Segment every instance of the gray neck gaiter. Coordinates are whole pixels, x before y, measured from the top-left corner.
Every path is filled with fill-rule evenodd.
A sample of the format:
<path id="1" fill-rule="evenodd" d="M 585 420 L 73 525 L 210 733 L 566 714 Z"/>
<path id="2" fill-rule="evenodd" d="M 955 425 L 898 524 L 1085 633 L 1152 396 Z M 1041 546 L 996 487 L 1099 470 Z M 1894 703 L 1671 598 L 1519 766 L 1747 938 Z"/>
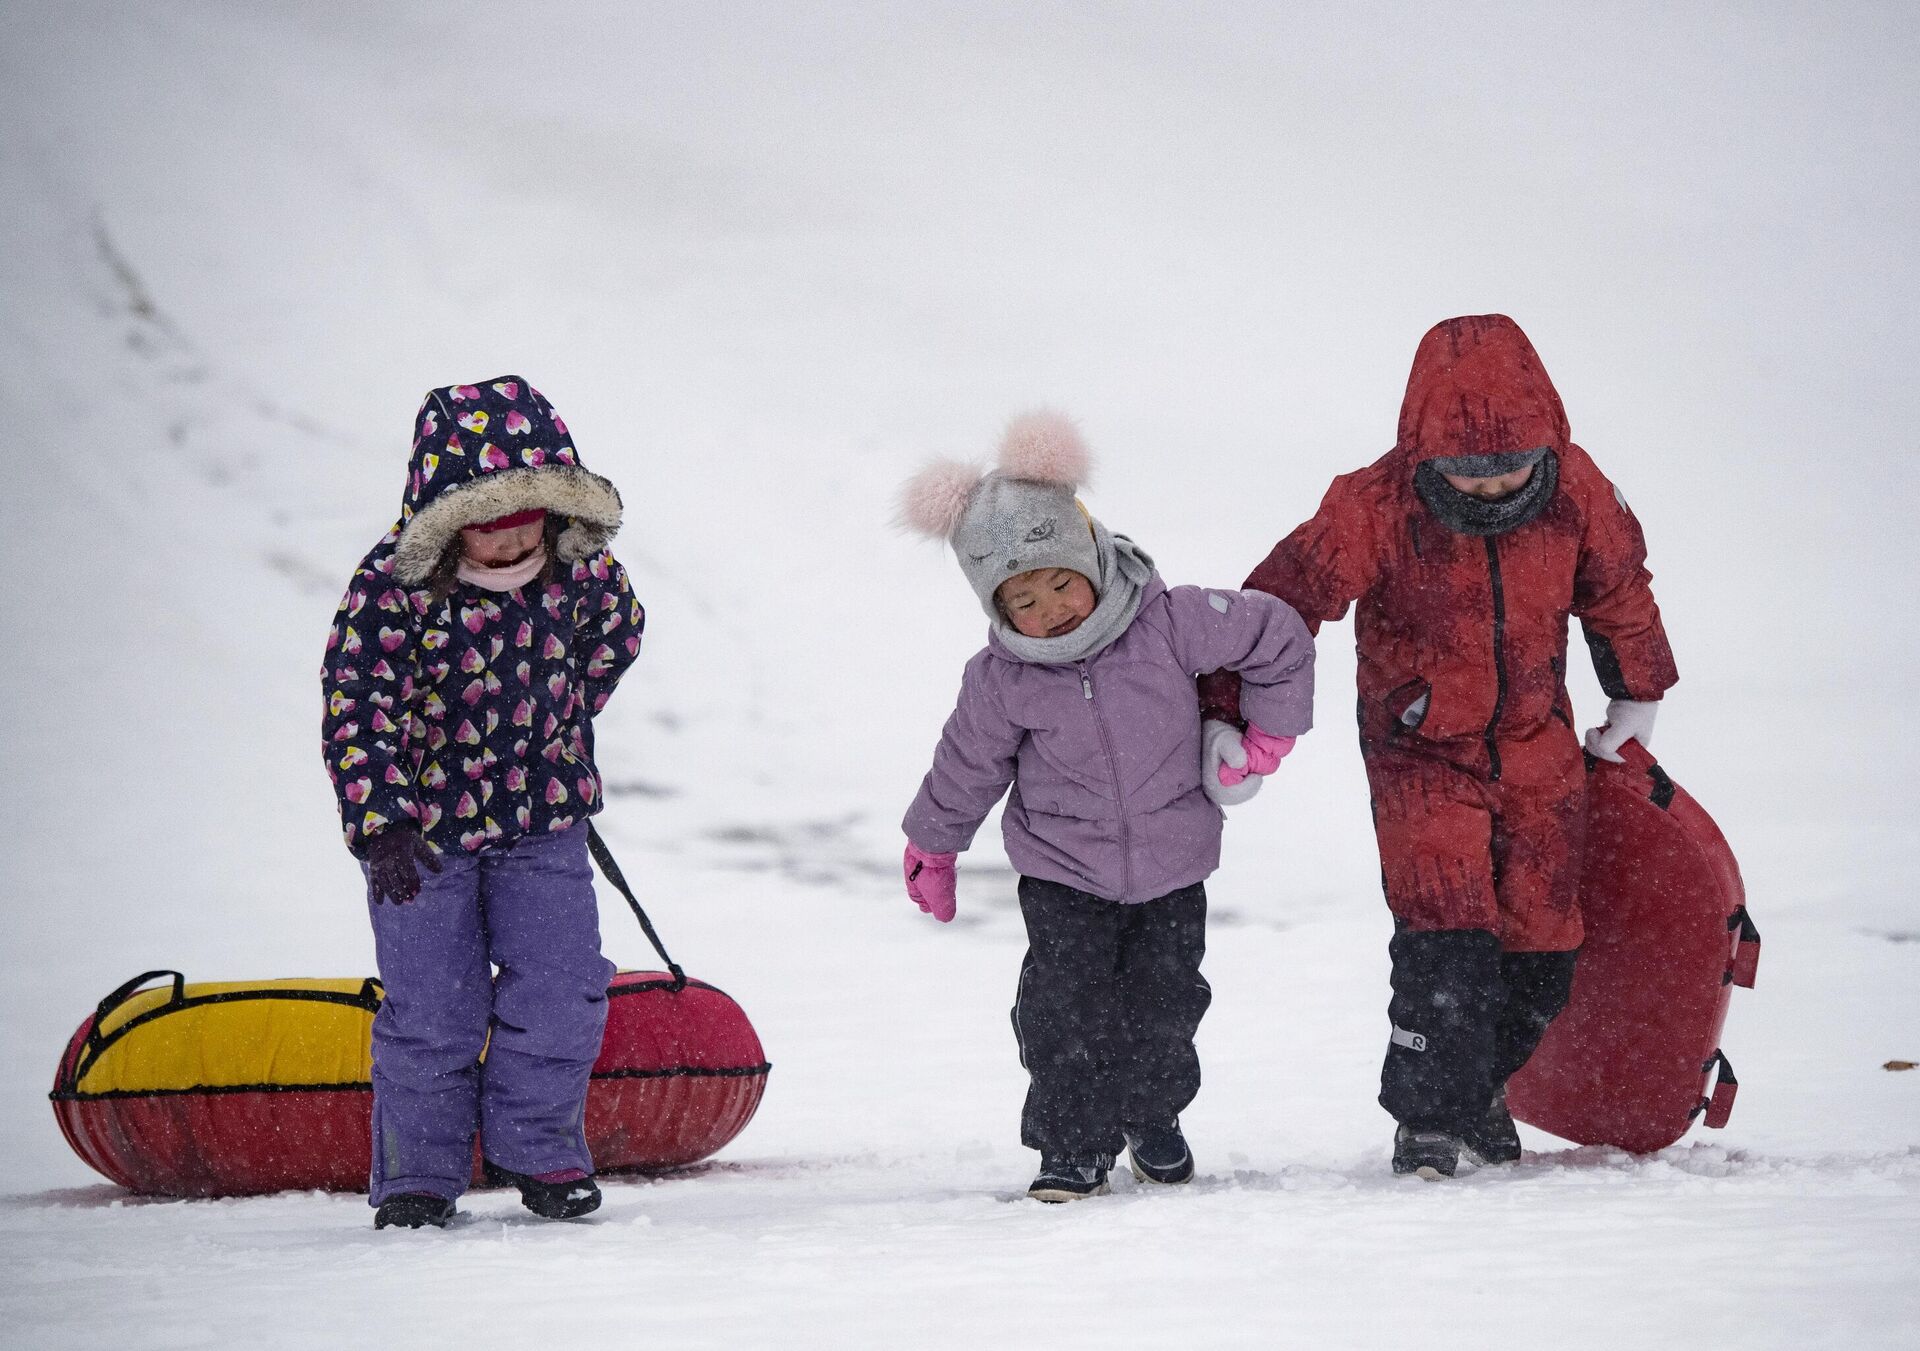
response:
<path id="1" fill-rule="evenodd" d="M 1430 462 L 1423 462 L 1415 469 L 1414 486 L 1422 501 L 1449 530 L 1472 536 L 1490 536 L 1504 533 L 1534 520 L 1547 506 L 1557 489 L 1557 457 L 1549 450 L 1537 463 L 1528 483 L 1515 494 L 1492 502 L 1456 490 Z"/>
<path id="2" fill-rule="evenodd" d="M 1090 578 L 1099 597 L 1094 609 L 1074 631 L 1056 638 L 1035 638 L 1022 635 L 1002 618 L 995 617 L 992 629 L 999 643 L 1017 660 L 1038 665 L 1071 664 L 1101 651 L 1124 632 L 1138 613 L 1143 588 L 1153 574 L 1153 560 L 1127 537 L 1112 534 L 1097 519 L 1091 524 L 1097 549 L 1099 577 Z"/>

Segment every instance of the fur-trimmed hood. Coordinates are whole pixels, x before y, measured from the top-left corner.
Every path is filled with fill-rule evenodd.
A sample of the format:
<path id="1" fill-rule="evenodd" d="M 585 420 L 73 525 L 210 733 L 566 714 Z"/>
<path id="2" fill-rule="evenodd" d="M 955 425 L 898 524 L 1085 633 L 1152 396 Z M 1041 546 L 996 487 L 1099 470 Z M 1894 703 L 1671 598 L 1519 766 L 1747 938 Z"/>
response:
<path id="1" fill-rule="evenodd" d="M 533 507 L 568 519 L 558 539 L 559 558 L 572 564 L 604 550 L 619 527 L 623 503 L 611 482 L 584 469 L 565 425 L 550 403 L 522 377 L 510 375 L 484 383 L 455 385 L 429 391 L 419 411 L 395 557 L 394 576 L 412 587 L 425 582 L 460 529 Z"/>

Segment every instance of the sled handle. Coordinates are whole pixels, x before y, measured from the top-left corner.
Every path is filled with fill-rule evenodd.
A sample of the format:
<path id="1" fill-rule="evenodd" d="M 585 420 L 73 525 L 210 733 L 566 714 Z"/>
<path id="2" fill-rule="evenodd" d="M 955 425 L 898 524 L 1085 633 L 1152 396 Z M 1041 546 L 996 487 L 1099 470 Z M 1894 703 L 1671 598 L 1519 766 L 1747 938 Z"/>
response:
<path id="1" fill-rule="evenodd" d="M 1628 768 L 1643 771 L 1657 762 L 1650 750 L 1636 738 L 1629 738 L 1614 750 Z"/>
<path id="2" fill-rule="evenodd" d="M 678 991 L 685 988 L 688 980 L 682 969 L 670 958 L 646 913 L 629 887 L 603 838 L 589 820 L 588 825 L 588 844 L 591 855 L 608 882 L 620 892 L 629 905 L 654 949 L 673 976 L 672 989 Z"/>
<path id="3" fill-rule="evenodd" d="M 1615 752 L 1621 757 L 1619 768 L 1639 773 L 1647 779 L 1650 785 L 1646 790 L 1647 800 L 1662 811 L 1669 810 L 1676 794 L 1677 787 L 1649 750 L 1636 739 L 1629 738 Z M 1582 751 L 1585 770 L 1590 774 L 1609 762 L 1602 761 L 1590 751 Z"/>
<path id="4" fill-rule="evenodd" d="M 1711 1092 L 1700 1100 L 1690 1113 L 1689 1117 L 1704 1114 L 1704 1123 L 1707 1127 L 1717 1129 L 1725 1127 L 1731 1115 L 1738 1088 L 1738 1081 L 1731 1064 L 1722 1050 L 1716 1049 L 1703 1064 L 1703 1073 L 1712 1074 L 1717 1064 L 1719 1072 Z"/>
<path id="5" fill-rule="evenodd" d="M 1754 988 L 1761 948 L 1761 936 L 1743 903 L 1728 919 L 1727 925 L 1729 932 L 1737 932 L 1739 936 L 1723 983 L 1730 983 L 1746 988 Z"/>
<path id="6" fill-rule="evenodd" d="M 149 982 L 159 977 L 172 976 L 172 990 L 168 1003 L 177 1003 L 184 999 L 184 977 L 182 972 L 165 969 L 159 969 L 141 973 L 127 981 L 99 1001 L 82 1045 L 84 1053 L 76 1058 L 64 1087 L 71 1090 L 102 1049 L 104 1040 L 101 1027 L 105 1019 Z"/>
<path id="7" fill-rule="evenodd" d="M 88 1036 L 89 1043 L 97 1042 L 101 1036 L 101 1022 L 149 982 L 159 977 L 171 976 L 173 989 L 168 1003 L 176 1003 L 184 999 L 184 977 L 181 972 L 163 969 L 145 972 L 130 979 L 103 998 L 97 1005 L 93 1023 Z"/>

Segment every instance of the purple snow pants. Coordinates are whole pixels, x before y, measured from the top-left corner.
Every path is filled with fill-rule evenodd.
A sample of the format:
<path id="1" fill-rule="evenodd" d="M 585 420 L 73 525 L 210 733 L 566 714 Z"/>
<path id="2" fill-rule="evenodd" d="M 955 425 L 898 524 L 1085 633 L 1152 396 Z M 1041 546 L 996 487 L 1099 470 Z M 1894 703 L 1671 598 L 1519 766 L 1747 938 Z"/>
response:
<path id="1" fill-rule="evenodd" d="M 376 1206 L 391 1195 L 419 1191 L 455 1200 L 470 1183 L 475 1128 L 481 1132 L 486 1158 L 508 1170 L 530 1174 L 593 1166 L 583 1132 L 589 1072 L 602 1044 L 607 987 L 616 967 L 601 956 L 584 822 L 562 833 L 526 837 L 473 855 L 442 854 L 442 873 L 422 872 L 422 890 L 409 904 L 369 901 L 384 999 L 372 1030 L 373 1142 L 370 1200 Z"/>

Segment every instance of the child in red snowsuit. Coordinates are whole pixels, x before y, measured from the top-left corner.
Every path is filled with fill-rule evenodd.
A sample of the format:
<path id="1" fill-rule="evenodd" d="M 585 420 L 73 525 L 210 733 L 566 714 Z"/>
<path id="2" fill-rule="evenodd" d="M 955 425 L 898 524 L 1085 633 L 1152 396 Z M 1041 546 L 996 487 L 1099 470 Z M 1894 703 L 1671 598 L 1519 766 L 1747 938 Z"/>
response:
<path id="1" fill-rule="evenodd" d="M 1392 1027 L 1379 1100 L 1398 1121 L 1394 1171 L 1449 1177 L 1460 1163 L 1510 1162 L 1521 1154 L 1504 1090 L 1567 1000 L 1582 929 L 1578 892 L 1585 827 L 1585 772 L 1565 680 L 1569 616 L 1580 617 L 1595 670 L 1610 701 L 1607 725 L 1588 733 L 1587 750 L 1608 760 L 1629 735 L 1648 741 L 1657 702 L 1678 677 L 1650 586 L 1642 531 L 1622 496 L 1570 438 L 1564 409 L 1533 347 L 1513 320 L 1492 314 L 1447 320 L 1426 334 L 1415 356 L 1394 449 L 1370 466 L 1336 479 L 1315 516 L 1283 539 L 1245 582 L 1291 604 L 1315 631 L 1357 602 L 1358 718 L 1387 901 L 1394 915 Z M 1231 716 L 1232 676 L 1202 682 L 1211 716 Z"/>

